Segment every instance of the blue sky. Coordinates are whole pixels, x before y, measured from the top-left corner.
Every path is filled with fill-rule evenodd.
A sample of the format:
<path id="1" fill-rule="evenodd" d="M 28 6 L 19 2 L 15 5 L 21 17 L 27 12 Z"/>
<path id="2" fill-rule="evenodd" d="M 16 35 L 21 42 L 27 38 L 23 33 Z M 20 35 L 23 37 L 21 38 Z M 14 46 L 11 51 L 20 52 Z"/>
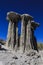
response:
<path id="1" fill-rule="evenodd" d="M 35 34 L 36 37 L 38 42 L 42 42 L 43 44 L 43 0 L 0 0 L 0 38 L 4 39 L 5 41 L 6 39 L 8 26 L 8 21 L 6 20 L 6 16 L 7 12 L 12 11 L 14 11 L 20 14 L 24 14 L 25 13 L 29 14 L 34 17 L 34 19 L 35 21 L 40 23 L 40 26 L 36 29 Z M 19 24 L 20 24 L 20 23 L 19 22 Z M 19 26 L 20 28 L 20 25 Z"/>

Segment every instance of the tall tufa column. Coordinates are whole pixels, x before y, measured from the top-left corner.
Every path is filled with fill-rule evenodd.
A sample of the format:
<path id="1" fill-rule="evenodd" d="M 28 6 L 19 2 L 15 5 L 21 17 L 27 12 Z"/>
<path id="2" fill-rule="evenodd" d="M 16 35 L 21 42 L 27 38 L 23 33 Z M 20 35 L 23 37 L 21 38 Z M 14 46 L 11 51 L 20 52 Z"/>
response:
<path id="1" fill-rule="evenodd" d="M 21 33 L 21 43 L 20 43 L 22 47 L 23 45 L 23 51 L 28 50 L 30 46 L 31 49 L 31 20 L 34 18 L 32 17 L 31 16 L 27 14 L 23 14 L 22 16 L 22 20 Z"/>
<path id="2" fill-rule="evenodd" d="M 6 46 L 9 47 L 11 42 L 11 32 L 12 26 L 12 22 L 10 20 L 8 27 L 8 31 L 6 43 Z"/>
<path id="3" fill-rule="evenodd" d="M 15 30 L 15 23 L 13 21 L 12 26 L 11 33 L 12 31 L 11 36 L 11 44 L 10 44 L 12 49 L 14 49 L 15 39 L 14 41 L 15 37 L 13 36 L 16 36 L 14 32 Z"/>
<path id="4" fill-rule="evenodd" d="M 8 35 L 7 33 L 8 38 L 6 42 L 6 45 L 9 45 L 10 43 L 11 48 L 14 49 L 15 45 L 18 44 L 18 38 L 17 40 L 18 36 L 18 29 L 17 24 L 20 19 L 20 15 L 14 12 L 8 12 L 7 15 L 7 20 L 11 21 L 9 22 L 9 26 L 8 30 L 9 30 Z M 11 29 L 9 29 L 9 28 L 10 28 Z M 9 43 L 9 41 L 10 41 L 10 42 Z"/>
<path id="5" fill-rule="evenodd" d="M 31 39 L 32 43 L 32 46 L 31 44 L 32 48 L 33 49 L 38 51 L 37 41 L 35 36 L 34 33 L 35 29 L 39 26 L 39 23 L 32 21 L 31 20 L 31 25 L 32 37 L 32 41 Z"/>
<path id="6" fill-rule="evenodd" d="M 31 41 L 32 37 L 31 26 L 31 20 L 33 20 L 33 17 L 27 14 L 26 16 L 27 22 L 26 20 L 27 24 L 27 29 L 26 33 L 27 31 L 26 38 L 26 49 L 28 52 L 28 50 L 33 48 L 31 46 L 32 42 Z"/>
<path id="7" fill-rule="evenodd" d="M 16 22 L 16 40 L 15 51 L 17 51 L 18 47 L 18 26 L 17 28 L 18 24 L 17 26 L 18 22 Z"/>
<path id="8" fill-rule="evenodd" d="M 24 21 L 24 17 L 21 16 L 21 31 L 20 42 L 20 50 L 24 51 L 23 50 L 24 44 L 24 38 L 25 28 Z"/>

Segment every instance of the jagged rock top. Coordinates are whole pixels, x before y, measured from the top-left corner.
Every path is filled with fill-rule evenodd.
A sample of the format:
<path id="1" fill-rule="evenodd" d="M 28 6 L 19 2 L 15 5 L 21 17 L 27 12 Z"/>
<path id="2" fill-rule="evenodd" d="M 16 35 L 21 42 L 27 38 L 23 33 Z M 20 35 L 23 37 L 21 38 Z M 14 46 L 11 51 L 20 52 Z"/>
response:
<path id="1" fill-rule="evenodd" d="M 36 26 L 37 28 L 40 24 L 34 21 L 31 21 L 31 25 L 36 28 Z"/>
<path id="2" fill-rule="evenodd" d="M 34 18 L 30 15 L 28 14 L 24 14 L 20 16 L 23 17 L 26 19 L 34 20 L 32 19 Z"/>
<path id="3" fill-rule="evenodd" d="M 31 15 L 27 14 L 23 14 L 21 15 L 15 12 L 11 11 L 7 13 L 7 20 L 11 20 L 13 22 L 17 22 L 17 21 L 22 19 L 23 17 L 26 22 L 29 20 L 31 20 L 31 23 L 33 27 L 35 27 L 39 26 L 39 23 L 33 21 L 33 17 Z"/>
<path id="4" fill-rule="evenodd" d="M 21 18 L 20 14 L 19 14 L 15 12 L 11 11 L 12 12 L 8 12 L 7 15 L 7 20 L 9 20 L 14 21 L 12 22 L 19 20 L 17 19 L 21 19 Z"/>

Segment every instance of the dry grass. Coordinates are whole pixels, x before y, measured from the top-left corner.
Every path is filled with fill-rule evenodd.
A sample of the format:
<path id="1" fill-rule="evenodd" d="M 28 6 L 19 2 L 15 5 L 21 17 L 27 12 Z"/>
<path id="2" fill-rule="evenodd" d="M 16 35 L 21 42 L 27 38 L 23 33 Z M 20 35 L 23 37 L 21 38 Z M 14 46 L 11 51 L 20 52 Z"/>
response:
<path id="1" fill-rule="evenodd" d="M 39 50 L 43 50 L 43 44 L 42 43 L 38 43 L 38 48 Z"/>

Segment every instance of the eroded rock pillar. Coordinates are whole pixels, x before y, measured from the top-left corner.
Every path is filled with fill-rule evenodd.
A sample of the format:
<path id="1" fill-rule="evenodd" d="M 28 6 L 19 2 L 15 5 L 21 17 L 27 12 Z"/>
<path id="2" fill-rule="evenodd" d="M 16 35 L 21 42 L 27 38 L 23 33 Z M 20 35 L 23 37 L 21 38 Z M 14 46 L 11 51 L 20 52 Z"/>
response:
<path id="1" fill-rule="evenodd" d="M 7 15 L 7 20 L 11 21 L 10 23 L 9 21 L 9 26 L 8 31 L 9 29 L 8 34 L 8 38 L 6 42 L 7 45 L 10 44 L 10 47 L 13 49 L 17 49 L 18 41 L 18 25 L 17 27 L 18 20 L 22 19 L 21 18 L 20 15 L 14 12 L 8 12 Z M 9 41 L 10 41 L 10 42 L 9 43 Z"/>
<path id="2" fill-rule="evenodd" d="M 15 40 L 14 40 L 16 35 L 15 34 L 14 30 L 15 32 L 15 23 L 13 21 L 12 25 L 11 34 L 11 44 L 10 44 L 12 49 L 14 49 Z"/>
<path id="3" fill-rule="evenodd" d="M 30 46 L 30 50 L 31 48 L 31 19 L 33 19 L 30 15 L 26 14 L 23 14 L 22 17 L 22 26 L 21 31 L 22 29 L 21 35 L 21 39 L 22 41 L 21 46 L 23 43 L 23 48 L 22 46 L 24 52 L 26 49 L 28 52 Z"/>
<path id="4" fill-rule="evenodd" d="M 6 46 L 9 47 L 11 42 L 11 35 L 12 31 L 11 33 L 12 26 L 12 22 L 10 20 L 8 27 L 8 31 L 6 43 Z"/>
<path id="5" fill-rule="evenodd" d="M 18 47 L 18 22 L 16 22 L 16 40 L 15 51 L 17 51 Z"/>
<path id="6" fill-rule="evenodd" d="M 31 20 L 28 20 L 27 29 L 26 33 L 27 31 L 26 39 L 26 50 L 31 49 L 31 32 L 32 34 L 31 29 Z"/>
<path id="7" fill-rule="evenodd" d="M 23 52 L 24 48 L 24 41 L 25 29 L 24 18 L 25 17 L 22 17 L 21 22 L 21 31 L 20 42 L 20 48 Z"/>

